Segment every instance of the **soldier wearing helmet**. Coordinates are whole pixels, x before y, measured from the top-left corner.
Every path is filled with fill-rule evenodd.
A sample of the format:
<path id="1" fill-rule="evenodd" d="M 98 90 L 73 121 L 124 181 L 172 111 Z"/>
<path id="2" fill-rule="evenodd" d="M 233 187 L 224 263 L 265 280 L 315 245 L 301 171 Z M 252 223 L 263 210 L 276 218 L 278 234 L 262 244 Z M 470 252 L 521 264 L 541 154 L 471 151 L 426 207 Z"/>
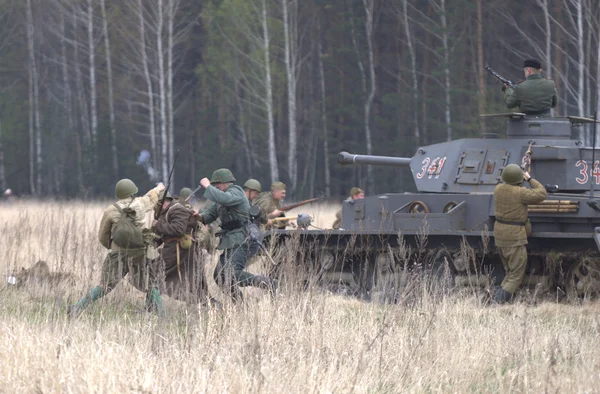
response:
<path id="1" fill-rule="evenodd" d="M 159 251 L 159 258 L 156 262 L 158 272 L 164 273 L 164 282 L 166 294 L 182 301 L 206 301 L 208 297 L 208 286 L 204 277 L 204 266 L 203 262 L 196 253 L 197 243 L 195 236 L 198 226 L 197 220 L 193 216 L 195 211 L 174 198 L 167 192 L 160 217 L 153 222 L 153 230 L 160 238 L 163 246 Z M 162 192 L 160 197 L 162 201 Z"/>
<path id="2" fill-rule="evenodd" d="M 193 192 L 190 188 L 185 187 L 180 190 L 178 201 L 183 205 L 188 207 L 192 207 L 192 201 L 193 197 L 190 197 Z"/>
<path id="3" fill-rule="evenodd" d="M 143 289 L 147 292 L 146 305 L 148 309 L 161 313 L 163 312 L 162 300 L 155 274 L 146 263 L 146 259 L 153 259 L 154 250 L 149 239 L 144 239 L 143 245 L 136 245 L 132 248 L 128 245 L 119 245 L 118 239 L 115 235 L 116 224 L 125 213 L 131 219 L 131 223 L 139 229 L 146 228 L 146 214 L 153 210 L 158 201 L 160 192 L 166 188 L 160 183 L 142 197 L 135 197 L 138 189 L 134 182 L 128 179 L 122 179 L 115 185 L 115 195 L 118 201 L 105 209 L 100 225 L 98 236 L 100 243 L 109 251 L 103 263 L 100 284 L 94 288 L 76 304 L 70 307 L 68 312 L 71 317 L 77 316 L 93 302 L 112 291 L 122 278 L 129 273 L 131 282 L 139 289 Z M 147 274 L 150 278 L 150 284 L 148 288 L 146 281 Z M 143 238 L 151 238 L 149 231 Z"/>
<path id="4" fill-rule="evenodd" d="M 496 186 L 494 193 L 495 214 L 494 237 L 506 274 L 501 286 L 496 289 L 493 296 L 496 303 L 503 303 L 509 301 L 519 288 L 523 280 L 527 262 L 527 252 L 526 248 L 527 238 L 531 231 L 531 225 L 528 220 L 528 204 L 534 204 L 539 203 L 546 199 L 547 193 L 543 185 L 531 177 L 528 172 L 523 172 L 517 164 L 509 164 L 502 172 L 503 183 Z M 523 187 L 524 180 L 530 184 L 531 189 Z"/>
<path id="5" fill-rule="evenodd" d="M 215 171 L 211 179 L 203 178 L 199 183 L 205 190 L 204 197 L 215 203 L 209 205 L 202 213 L 197 215 L 197 220 L 207 225 L 218 219 L 221 220 L 221 231 L 218 249 L 223 251 L 214 272 L 215 281 L 223 289 L 229 291 L 234 301 L 241 300 L 241 293 L 238 286 L 254 286 L 275 292 L 276 282 L 265 277 L 253 275 L 244 271 L 248 259 L 259 251 L 260 244 L 252 238 L 248 237 L 248 232 L 250 203 L 241 187 L 234 184 L 235 178 L 229 169 L 223 168 Z"/>
<path id="6" fill-rule="evenodd" d="M 244 185 L 244 192 L 249 201 L 251 205 L 255 205 L 255 201 L 259 195 L 263 191 L 260 182 L 255 179 L 248 179 Z M 261 209 L 260 214 L 256 217 L 257 223 L 264 226 L 271 223 L 267 217 L 266 212 Z"/>
<path id="7" fill-rule="evenodd" d="M 348 202 L 356 200 L 363 199 L 364 197 L 364 192 L 361 188 L 357 187 L 352 187 L 350 191 L 350 196 L 343 202 Z M 339 229 L 341 228 L 342 220 L 342 209 L 340 209 L 336 214 L 336 219 L 333 224 L 332 227 L 334 229 Z"/>

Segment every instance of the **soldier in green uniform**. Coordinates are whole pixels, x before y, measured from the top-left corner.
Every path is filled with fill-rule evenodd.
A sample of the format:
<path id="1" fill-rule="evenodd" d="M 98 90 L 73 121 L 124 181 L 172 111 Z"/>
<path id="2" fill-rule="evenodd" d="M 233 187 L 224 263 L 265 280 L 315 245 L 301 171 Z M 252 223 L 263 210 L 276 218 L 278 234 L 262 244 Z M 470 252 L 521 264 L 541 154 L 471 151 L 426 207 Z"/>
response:
<path id="1" fill-rule="evenodd" d="M 100 243 L 109 251 L 102 265 L 100 285 L 95 287 L 77 303 L 69 308 L 68 312 L 71 317 L 77 316 L 82 312 L 93 302 L 112 291 L 122 278 L 129 272 L 130 280 L 135 287 L 147 290 L 146 303 L 147 309 L 160 313 L 164 313 L 161 297 L 155 273 L 148 262 L 147 258 L 154 258 L 147 255 L 149 247 L 152 241 L 152 236 L 149 231 L 142 244 L 131 247 L 124 245 L 119 245 L 115 236 L 116 225 L 123 215 L 133 216 L 132 224 L 140 229 L 144 227 L 146 214 L 153 210 L 158 201 L 159 192 L 165 189 L 164 185 L 161 183 L 142 197 L 134 197 L 138 190 L 137 186 L 130 179 L 122 179 L 116 184 L 115 194 L 118 201 L 105 209 L 100 225 L 98 236 Z"/>
<path id="2" fill-rule="evenodd" d="M 160 257 L 157 261 L 156 271 L 164 275 L 165 293 L 170 296 L 183 301 L 192 301 L 200 302 L 208 300 L 208 287 L 204 277 L 204 267 L 203 260 L 197 254 L 197 242 L 194 235 L 198 227 L 198 223 L 194 216 L 193 209 L 176 200 L 167 192 L 159 220 L 153 221 L 153 231 L 160 236 L 163 246 L 160 250 Z M 162 192 L 160 198 L 162 201 Z"/>
<path id="3" fill-rule="evenodd" d="M 281 202 L 286 196 L 286 185 L 281 182 L 274 182 L 271 186 L 271 191 L 267 192 L 262 192 L 255 201 L 255 205 L 259 206 L 262 211 L 266 213 L 268 219 L 272 219 L 280 217 L 285 217 L 285 213 L 280 210 L 281 206 Z M 266 228 L 274 227 L 276 228 L 283 229 L 287 226 L 288 222 L 284 221 L 278 222 L 271 225 L 267 225 Z"/>
<path id="4" fill-rule="evenodd" d="M 512 88 L 507 85 L 504 85 L 505 94 L 504 99 L 506 105 L 509 109 L 519 107 L 520 112 L 530 115 L 550 115 L 550 109 L 556 106 L 558 99 L 557 91 L 553 81 L 544 78 L 540 75 L 541 71 L 541 66 L 540 62 L 534 59 L 529 59 L 524 61 L 524 71 L 526 79 L 516 85 Z"/>
<path id="5" fill-rule="evenodd" d="M 530 176 L 528 172 L 523 172 L 517 164 L 509 164 L 502 172 L 503 183 L 497 185 L 494 191 L 495 216 L 494 237 L 506 274 L 501 286 L 497 288 L 493 296 L 496 303 L 503 303 L 509 301 L 519 288 L 523 280 L 527 262 L 527 252 L 526 248 L 527 238 L 531 231 L 531 225 L 528 220 L 528 204 L 534 204 L 539 203 L 546 199 L 547 193 L 544 186 Z M 530 183 L 531 189 L 523 187 L 524 180 Z"/>
<path id="6" fill-rule="evenodd" d="M 350 196 L 343 202 L 345 202 L 362 199 L 364 198 L 364 191 L 361 189 L 357 187 L 353 187 L 350 191 Z M 340 208 L 341 209 L 336 212 L 336 219 L 333 224 L 332 227 L 334 229 L 340 229 L 342 222 L 342 209 Z"/>
<path id="7" fill-rule="evenodd" d="M 221 220 L 221 231 L 218 249 L 223 251 L 214 272 L 214 278 L 217 284 L 224 290 L 228 291 L 234 301 L 241 300 L 241 293 L 238 286 L 254 286 L 275 292 L 277 283 L 265 277 L 253 275 L 244 270 L 249 258 L 258 252 L 260 246 L 257 241 L 250 237 L 248 227 L 250 219 L 249 215 L 250 205 L 241 187 L 234 184 L 235 178 L 230 170 L 224 168 L 214 171 L 211 180 L 204 178 L 200 181 L 200 185 L 205 189 L 204 197 L 215 203 L 210 205 L 201 213 L 197 215 L 197 221 L 208 225 L 218 219 Z"/>
<path id="8" fill-rule="evenodd" d="M 249 201 L 251 205 L 255 205 L 255 201 L 262 191 L 260 182 L 255 179 L 248 179 L 244 185 L 244 192 Z M 267 214 L 261 209 L 258 217 L 256 218 L 259 224 L 263 227 L 270 224 L 270 220 L 267 218 Z"/>

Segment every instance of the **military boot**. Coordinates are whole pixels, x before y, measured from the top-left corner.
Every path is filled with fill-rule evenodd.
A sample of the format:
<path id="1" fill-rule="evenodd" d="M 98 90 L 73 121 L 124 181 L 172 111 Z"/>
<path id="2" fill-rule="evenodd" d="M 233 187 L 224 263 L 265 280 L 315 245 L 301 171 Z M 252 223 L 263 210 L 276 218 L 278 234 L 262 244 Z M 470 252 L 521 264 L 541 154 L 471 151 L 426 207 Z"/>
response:
<path id="1" fill-rule="evenodd" d="M 495 290 L 492 301 L 497 304 L 502 304 L 507 302 L 510 301 L 513 295 L 505 290 L 500 286 L 498 286 Z"/>
<path id="2" fill-rule="evenodd" d="M 148 312 L 156 313 L 157 315 L 162 317 L 166 316 L 166 311 L 164 307 L 162 297 L 158 289 L 153 289 L 147 292 L 145 305 Z"/>
<path id="3" fill-rule="evenodd" d="M 67 314 L 69 318 L 75 318 L 79 316 L 89 305 L 104 295 L 102 289 L 98 286 L 96 286 L 84 297 L 78 301 L 75 305 L 72 305 L 67 308 Z"/>
<path id="4" fill-rule="evenodd" d="M 277 280 L 262 276 L 255 276 L 252 280 L 252 285 L 259 288 L 266 290 L 270 292 L 272 296 L 275 296 L 277 292 L 278 288 L 278 282 Z"/>

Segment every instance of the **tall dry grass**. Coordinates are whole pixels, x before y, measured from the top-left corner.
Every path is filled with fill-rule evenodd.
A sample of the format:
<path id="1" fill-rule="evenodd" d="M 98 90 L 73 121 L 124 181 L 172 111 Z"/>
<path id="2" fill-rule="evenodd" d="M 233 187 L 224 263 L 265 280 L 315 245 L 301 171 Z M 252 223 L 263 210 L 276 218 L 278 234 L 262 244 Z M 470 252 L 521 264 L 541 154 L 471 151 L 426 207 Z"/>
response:
<path id="1" fill-rule="evenodd" d="M 0 392 L 263 392 L 365 392 L 595 392 L 600 383 L 599 305 L 561 305 L 548 302 L 532 306 L 520 303 L 501 307 L 485 307 L 474 295 L 452 294 L 437 299 L 423 295 L 418 302 L 389 305 L 365 303 L 310 288 L 308 292 L 293 291 L 285 286 L 274 300 L 259 291 L 250 292 L 243 305 L 226 305 L 222 311 L 167 301 L 168 317 L 164 319 L 139 311 L 143 305 L 143 295 L 125 283 L 76 320 L 68 321 L 63 308 L 96 283 L 104 252 L 96 241 L 96 231 L 103 207 L 96 204 L 19 203 L 0 207 L 0 272 L 5 273 L 43 257 L 53 269 L 73 271 L 78 278 L 75 284 L 58 288 L 4 289 L 0 294 Z M 321 212 L 332 217 L 332 210 Z"/>

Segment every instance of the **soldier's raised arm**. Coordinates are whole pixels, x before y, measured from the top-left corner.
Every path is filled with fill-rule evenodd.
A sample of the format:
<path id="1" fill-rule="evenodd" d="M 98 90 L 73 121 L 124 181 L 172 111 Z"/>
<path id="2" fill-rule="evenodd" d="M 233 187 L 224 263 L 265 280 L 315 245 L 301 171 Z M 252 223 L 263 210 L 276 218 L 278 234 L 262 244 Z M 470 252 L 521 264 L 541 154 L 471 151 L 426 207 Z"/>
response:
<path id="1" fill-rule="evenodd" d="M 143 211 L 145 213 L 152 211 L 158 202 L 160 192 L 165 189 L 164 183 L 159 183 L 156 187 L 147 192 L 144 196 L 138 198 Z"/>
<path id="2" fill-rule="evenodd" d="M 522 190 L 520 196 L 521 202 L 525 204 L 532 204 L 539 203 L 543 201 L 547 198 L 547 192 L 544 186 L 540 183 L 534 179 L 529 176 L 530 175 L 526 173 L 524 174 L 529 178 L 525 179 L 531 184 L 531 189 L 521 188 Z"/>

